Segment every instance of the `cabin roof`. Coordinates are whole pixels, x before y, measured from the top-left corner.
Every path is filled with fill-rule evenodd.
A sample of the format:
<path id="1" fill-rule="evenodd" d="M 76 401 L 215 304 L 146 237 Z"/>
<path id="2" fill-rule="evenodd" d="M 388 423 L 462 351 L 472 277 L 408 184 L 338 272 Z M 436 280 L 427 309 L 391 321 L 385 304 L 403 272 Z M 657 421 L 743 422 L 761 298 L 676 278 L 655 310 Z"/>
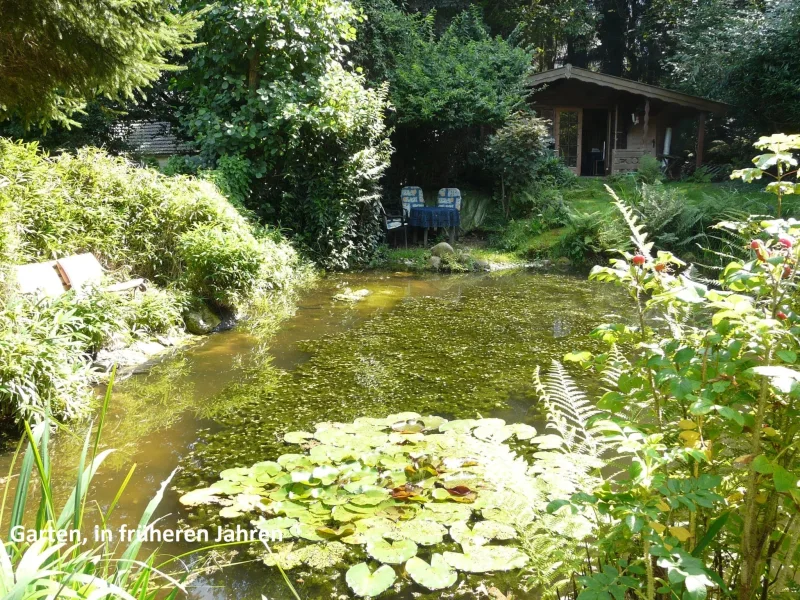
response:
<path id="1" fill-rule="evenodd" d="M 700 111 L 721 114 L 726 112 L 728 105 L 724 103 L 667 89 L 662 87 L 637 82 L 619 77 L 599 73 L 567 64 L 562 67 L 534 74 L 528 78 L 528 83 L 531 87 L 535 87 L 561 80 L 573 80 L 601 86 L 624 92 L 691 108 Z"/>

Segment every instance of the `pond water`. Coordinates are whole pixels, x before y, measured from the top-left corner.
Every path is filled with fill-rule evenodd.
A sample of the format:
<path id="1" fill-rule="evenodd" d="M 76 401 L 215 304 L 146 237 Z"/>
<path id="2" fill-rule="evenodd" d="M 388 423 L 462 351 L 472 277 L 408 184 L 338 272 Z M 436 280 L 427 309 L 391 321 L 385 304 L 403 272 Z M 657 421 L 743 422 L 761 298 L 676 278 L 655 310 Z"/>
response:
<path id="1" fill-rule="evenodd" d="M 584 277 L 509 271 L 482 275 L 414 276 L 403 274 L 353 274 L 328 276 L 287 305 L 284 319 L 276 326 L 239 329 L 211 337 L 163 362 L 147 374 L 116 383 L 103 445 L 116 449 L 97 476 L 91 498 L 105 507 L 112 501 L 131 464 L 136 464 L 134 475 L 114 515 L 113 530 L 125 523 L 132 528 L 159 486 L 176 467 L 180 468 L 159 509 L 161 529 L 192 521 L 178 501 L 180 491 L 215 482 L 221 469 L 272 459 L 289 450 L 281 439 L 284 432 L 312 428 L 317 421 L 351 421 L 359 416 L 380 417 L 407 410 L 449 418 L 500 417 L 509 422 L 537 423 L 531 377 L 537 365 L 545 369 L 571 349 L 592 347 L 588 334 L 601 321 L 618 319 L 626 301 L 614 288 L 587 282 Z M 243 554 L 235 560 L 247 562 L 194 581 L 191 597 L 199 599 L 279 599 L 292 597 L 277 573 Z M 67 491 L 74 481 L 73 471 L 81 443 L 80 434 L 59 433 L 54 442 L 54 470 Z M 369 290 L 371 294 L 357 303 L 335 301 L 332 297 L 346 287 Z M 319 587 L 295 582 L 302 598 L 322 598 Z M 177 554 L 193 549 L 191 544 L 165 544 L 161 550 Z M 338 575 L 338 592 L 347 591 Z M 304 577 L 292 572 L 293 581 Z"/>

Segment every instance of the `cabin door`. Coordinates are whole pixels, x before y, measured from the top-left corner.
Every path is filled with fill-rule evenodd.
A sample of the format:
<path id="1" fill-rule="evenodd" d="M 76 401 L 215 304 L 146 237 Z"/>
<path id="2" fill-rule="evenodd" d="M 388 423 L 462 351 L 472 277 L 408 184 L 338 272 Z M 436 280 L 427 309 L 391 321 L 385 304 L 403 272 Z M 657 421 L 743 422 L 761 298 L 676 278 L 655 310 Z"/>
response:
<path id="1" fill-rule="evenodd" d="M 557 108 L 555 112 L 555 135 L 556 149 L 566 166 L 579 176 L 581 171 L 581 152 L 582 132 L 583 110 L 579 108 Z"/>

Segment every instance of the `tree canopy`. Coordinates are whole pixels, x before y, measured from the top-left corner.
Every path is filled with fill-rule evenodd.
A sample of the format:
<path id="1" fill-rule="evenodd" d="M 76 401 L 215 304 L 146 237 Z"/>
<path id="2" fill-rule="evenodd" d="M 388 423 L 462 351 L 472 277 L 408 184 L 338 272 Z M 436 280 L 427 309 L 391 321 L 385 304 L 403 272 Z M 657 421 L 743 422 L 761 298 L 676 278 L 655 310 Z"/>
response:
<path id="1" fill-rule="evenodd" d="M 0 120 L 16 117 L 25 125 L 40 124 L 46 127 L 52 120 L 67 125 L 74 123 L 73 115 L 82 111 L 87 100 L 97 96 L 132 101 L 165 70 L 175 68 L 168 64 L 169 58 L 189 46 L 199 25 L 195 12 L 179 13 L 168 3 L 158 0 L 139 0 L 135 2 L 119 2 L 111 0 L 25 0 L 0 0 Z"/>

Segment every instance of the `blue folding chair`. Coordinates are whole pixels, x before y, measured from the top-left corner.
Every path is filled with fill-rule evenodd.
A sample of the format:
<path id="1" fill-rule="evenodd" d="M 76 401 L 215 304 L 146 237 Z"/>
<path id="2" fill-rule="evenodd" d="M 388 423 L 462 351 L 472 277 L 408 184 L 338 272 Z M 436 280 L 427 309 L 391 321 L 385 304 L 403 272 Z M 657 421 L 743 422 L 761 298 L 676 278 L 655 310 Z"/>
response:
<path id="1" fill-rule="evenodd" d="M 412 208 L 425 206 L 423 192 L 420 187 L 412 186 L 405 186 L 401 190 L 402 217 L 405 228 L 404 234 L 405 238 L 405 247 L 407 248 L 407 227 L 410 214 Z"/>
<path id="2" fill-rule="evenodd" d="M 460 190 L 457 188 L 443 188 L 439 190 L 437 200 L 437 206 L 440 207 L 454 208 L 460 212 L 461 208 L 462 199 Z"/>

